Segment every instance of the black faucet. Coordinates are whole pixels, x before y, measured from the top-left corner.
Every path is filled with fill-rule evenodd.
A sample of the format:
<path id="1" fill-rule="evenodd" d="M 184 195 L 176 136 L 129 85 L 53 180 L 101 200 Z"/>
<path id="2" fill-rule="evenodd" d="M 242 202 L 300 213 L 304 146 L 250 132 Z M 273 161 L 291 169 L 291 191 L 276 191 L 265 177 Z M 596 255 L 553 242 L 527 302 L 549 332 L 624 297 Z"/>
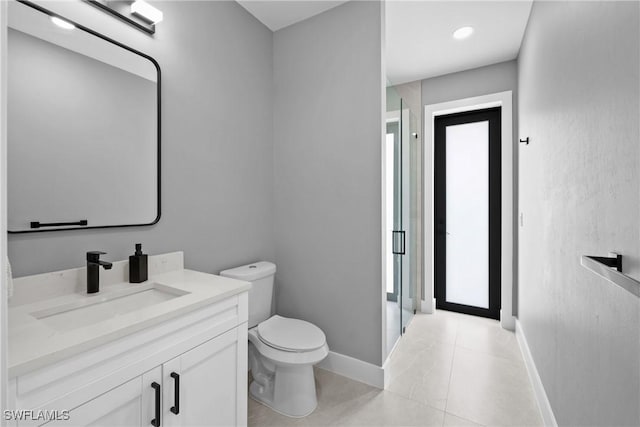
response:
<path id="1" fill-rule="evenodd" d="M 90 251 L 86 253 L 87 265 L 87 294 L 95 293 L 99 292 L 99 270 L 100 266 L 107 270 L 112 269 L 112 263 L 100 260 L 100 255 L 105 254 L 107 252 L 97 251 Z"/>

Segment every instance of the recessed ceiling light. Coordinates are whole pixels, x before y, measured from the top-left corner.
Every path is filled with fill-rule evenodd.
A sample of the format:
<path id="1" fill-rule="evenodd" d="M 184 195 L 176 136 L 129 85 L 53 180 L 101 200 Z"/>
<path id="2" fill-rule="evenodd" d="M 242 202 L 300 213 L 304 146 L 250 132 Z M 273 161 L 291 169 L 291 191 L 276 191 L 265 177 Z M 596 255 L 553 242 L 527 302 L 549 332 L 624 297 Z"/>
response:
<path id="1" fill-rule="evenodd" d="M 461 40 L 467 38 L 472 35 L 474 31 L 473 27 L 467 26 L 458 29 L 453 33 L 453 37 L 456 39 Z"/>
<path id="2" fill-rule="evenodd" d="M 64 28 L 62 29 L 70 30 L 75 28 L 75 26 L 67 21 L 64 20 L 60 18 L 53 16 L 52 15 L 51 20 L 52 22 L 59 27 Z"/>

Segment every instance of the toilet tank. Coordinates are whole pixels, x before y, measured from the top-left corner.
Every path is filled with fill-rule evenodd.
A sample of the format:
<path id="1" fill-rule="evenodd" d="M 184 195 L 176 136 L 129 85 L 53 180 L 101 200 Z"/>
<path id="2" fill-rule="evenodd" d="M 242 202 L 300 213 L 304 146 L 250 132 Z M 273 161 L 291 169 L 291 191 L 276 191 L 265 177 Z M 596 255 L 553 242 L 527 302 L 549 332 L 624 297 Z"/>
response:
<path id="1" fill-rule="evenodd" d="M 252 286 L 249 292 L 249 316 L 248 327 L 251 328 L 258 325 L 261 322 L 271 317 L 271 312 L 273 297 L 274 277 L 276 270 L 275 264 L 264 261 L 249 264 L 226 270 L 220 272 L 220 276 L 251 282 Z"/>

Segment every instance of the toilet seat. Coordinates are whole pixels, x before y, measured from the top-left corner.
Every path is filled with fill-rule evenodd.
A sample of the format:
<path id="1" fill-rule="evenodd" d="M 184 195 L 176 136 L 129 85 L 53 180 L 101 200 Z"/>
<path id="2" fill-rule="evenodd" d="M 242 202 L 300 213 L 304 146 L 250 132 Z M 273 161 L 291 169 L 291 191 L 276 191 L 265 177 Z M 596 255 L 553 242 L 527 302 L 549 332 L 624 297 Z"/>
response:
<path id="1" fill-rule="evenodd" d="M 310 352 L 325 346 L 326 342 L 326 337 L 323 331 L 314 324 L 301 320 L 282 317 L 275 315 L 270 318 L 260 323 L 257 328 L 257 334 L 260 340 L 269 346 L 282 351 L 293 352 Z"/>

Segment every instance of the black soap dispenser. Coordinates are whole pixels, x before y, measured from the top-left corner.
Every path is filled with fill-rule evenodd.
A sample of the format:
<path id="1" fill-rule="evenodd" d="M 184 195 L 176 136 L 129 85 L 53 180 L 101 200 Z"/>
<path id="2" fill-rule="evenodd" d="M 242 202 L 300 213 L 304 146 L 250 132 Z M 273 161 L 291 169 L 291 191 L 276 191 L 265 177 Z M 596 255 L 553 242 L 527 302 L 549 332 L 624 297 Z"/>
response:
<path id="1" fill-rule="evenodd" d="M 139 242 L 135 246 L 135 254 L 129 257 L 129 283 L 140 283 L 146 281 L 148 277 L 148 271 L 147 254 L 142 254 L 142 246 Z"/>

